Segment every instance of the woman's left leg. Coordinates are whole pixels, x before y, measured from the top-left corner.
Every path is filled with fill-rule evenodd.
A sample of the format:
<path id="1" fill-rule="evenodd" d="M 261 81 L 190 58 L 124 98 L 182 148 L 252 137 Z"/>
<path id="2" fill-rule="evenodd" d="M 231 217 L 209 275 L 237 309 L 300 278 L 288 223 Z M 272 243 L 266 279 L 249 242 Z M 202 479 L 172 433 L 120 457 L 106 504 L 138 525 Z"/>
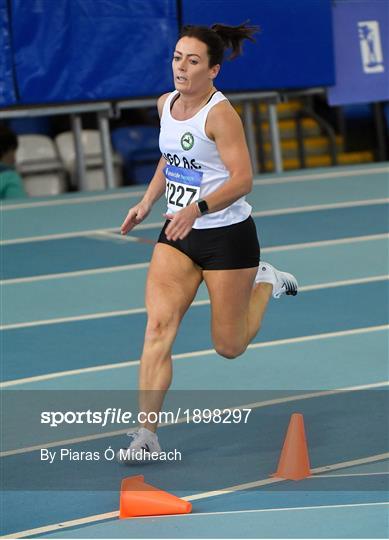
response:
<path id="1" fill-rule="evenodd" d="M 210 296 L 212 320 L 211 327 L 214 346 L 218 353 L 227 358 L 234 358 L 242 354 L 259 330 L 269 301 L 272 295 L 273 284 L 264 282 L 253 285 L 258 269 L 254 268 L 223 270 L 203 270 L 203 276 Z"/>

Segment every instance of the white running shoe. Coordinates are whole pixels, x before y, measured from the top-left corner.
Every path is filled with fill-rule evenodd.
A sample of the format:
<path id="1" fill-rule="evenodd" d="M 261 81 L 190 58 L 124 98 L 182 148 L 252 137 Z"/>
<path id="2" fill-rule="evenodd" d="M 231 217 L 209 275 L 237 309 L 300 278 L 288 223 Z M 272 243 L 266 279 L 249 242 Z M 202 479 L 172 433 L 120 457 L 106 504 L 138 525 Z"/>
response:
<path id="1" fill-rule="evenodd" d="M 119 462 L 125 464 L 136 464 L 147 463 L 158 460 L 155 453 L 160 453 L 161 451 L 157 435 L 148 429 L 142 427 L 132 433 L 128 433 L 128 436 L 132 438 L 130 445 L 126 448 L 122 448 L 117 452 L 116 457 Z M 151 455 L 151 454 L 153 454 L 153 459 Z"/>
<path id="2" fill-rule="evenodd" d="M 255 281 L 257 283 L 263 282 L 273 284 L 273 289 L 272 296 L 277 299 L 281 297 L 283 294 L 296 296 L 298 291 L 298 283 L 295 277 L 291 274 L 284 272 L 278 270 L 268 263 L 264 262 L 260 262 Z"/>

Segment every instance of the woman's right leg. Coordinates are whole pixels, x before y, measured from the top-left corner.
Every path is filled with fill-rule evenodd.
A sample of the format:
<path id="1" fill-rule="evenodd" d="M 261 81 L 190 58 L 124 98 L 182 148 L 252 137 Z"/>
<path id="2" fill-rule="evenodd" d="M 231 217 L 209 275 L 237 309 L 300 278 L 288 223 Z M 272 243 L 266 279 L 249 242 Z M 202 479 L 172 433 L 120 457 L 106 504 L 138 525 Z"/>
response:
<path id="1" fill-rule="evenodd" d="M 157 413 L 161 410 L 165 394 L 170 385 L 172 377 L 172 370 L 171 349 L 181 321 L 185 313 L 191 304 L 202 280 L 202 270 L 188 257 L 178 250 L 166 244 L 156 243 L 147 278 L 146 293 L 146 306 L 148 317 L 145 335 L 143 352 L 141 357 L 139 377 L 139 410 L 144 413 L 153 412 Z M 144 422 L 141 426 L 155 432 L 157 423 Z"/>

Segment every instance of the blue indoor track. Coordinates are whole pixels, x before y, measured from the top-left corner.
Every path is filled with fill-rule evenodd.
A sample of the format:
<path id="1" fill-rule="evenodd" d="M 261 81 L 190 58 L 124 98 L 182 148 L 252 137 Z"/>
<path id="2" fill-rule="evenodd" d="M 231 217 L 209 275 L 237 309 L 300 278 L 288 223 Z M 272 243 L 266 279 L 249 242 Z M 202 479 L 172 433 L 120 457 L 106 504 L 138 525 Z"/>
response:
<path id="1" fill-rule="evenodd" d="M 83 410 L 89 399 L 107 406 L 113 395 L 125 407 L 135 398 L 145 322 L 144 289 L 150 256 L 163 220 L 164 200 L 157 204 L 148 219 L 123 238 L 118 229 L 129 207 L 137 202 L 143 192 L 138 187 L 100 193 L 70 194 L 56 198 L 2 203 L 2 368 L 3 416 L 1 460 L 4 485 L 1 535 L 15 538 L 386 538 L 389 532 L 388 364 L 389 164 L 319 169 L 256 177 L 249 200 L 257 226 L 263 259 L 298 276 L 300 295 L 271 301 L 261 330 L 242 357 L 226 361 L 212 350 L 208 294 L 203 285 L 184 320 L 174 347 L 174 381 L 166 406 L 174 408 L 176 398 L 192 407 L 249 407 L 249 422 L 226 425 L 186 422 L 182 419 L 159 428 L 162 449 L 181 449 L 183 461 L 128 467 L 106 460 L 87 463 L 62 461 L 51 464 L 41 460 L 41 448 L 103 453 L 109 447 L 115 450 L 126 444 L 125 426 L 103 430 L 97 425 L 64 425 L 53 429 L 38 422 L 43 403 L 50 410 L 70 410 L 69 399 Z M 194 509 L 189 515 L 118 519 L 120 482 L 123 478 L 142 473 L 148 483 L 191 501 Z M 297 482 L 273 478 L 290 418 L 294 412 L 303 413 L 313 476 Z"/>

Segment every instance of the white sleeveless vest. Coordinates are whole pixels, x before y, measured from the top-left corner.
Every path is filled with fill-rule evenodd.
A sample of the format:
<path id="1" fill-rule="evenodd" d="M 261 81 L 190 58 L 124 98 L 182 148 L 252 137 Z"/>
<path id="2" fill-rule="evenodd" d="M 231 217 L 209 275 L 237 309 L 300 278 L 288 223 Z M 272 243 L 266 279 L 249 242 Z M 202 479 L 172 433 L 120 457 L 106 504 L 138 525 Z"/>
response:
<path id="1" fill-rule="evenodd" d="M 170 113 L 171 103 L 179 91 L 174 91 L 169 95 L 164 104 L 161 120 L 159 143 L 161 153 L 174 171 L 180 171 L 175 167 L 182 168 L 192 170 L 194 175 L 196 170 L 203 175 L 197 174 L 202 180 L 198 180 L 200 187 L 199 197 L 204 198 L 217 189 L 229 178 L 229 173 L 220 158 L 215 142 L 208 138 L 205 132 L 206 121 L 209 110 L 219 102 L 227 99 L 220 91 L 216 92 L 207 104 L 190 119 L 181 121 L 174 119 Z M 197 218 L 193 226 L 196 229 L 204 229 L 225 226 L 241 222 L 248 218 L 251 213 L 252 207 L 246 202 L 245 197 L 242 197 L 226 208 Z M 168 213 L 175 213 L 180 209 L 176 206 L 168 203 Z"/>

